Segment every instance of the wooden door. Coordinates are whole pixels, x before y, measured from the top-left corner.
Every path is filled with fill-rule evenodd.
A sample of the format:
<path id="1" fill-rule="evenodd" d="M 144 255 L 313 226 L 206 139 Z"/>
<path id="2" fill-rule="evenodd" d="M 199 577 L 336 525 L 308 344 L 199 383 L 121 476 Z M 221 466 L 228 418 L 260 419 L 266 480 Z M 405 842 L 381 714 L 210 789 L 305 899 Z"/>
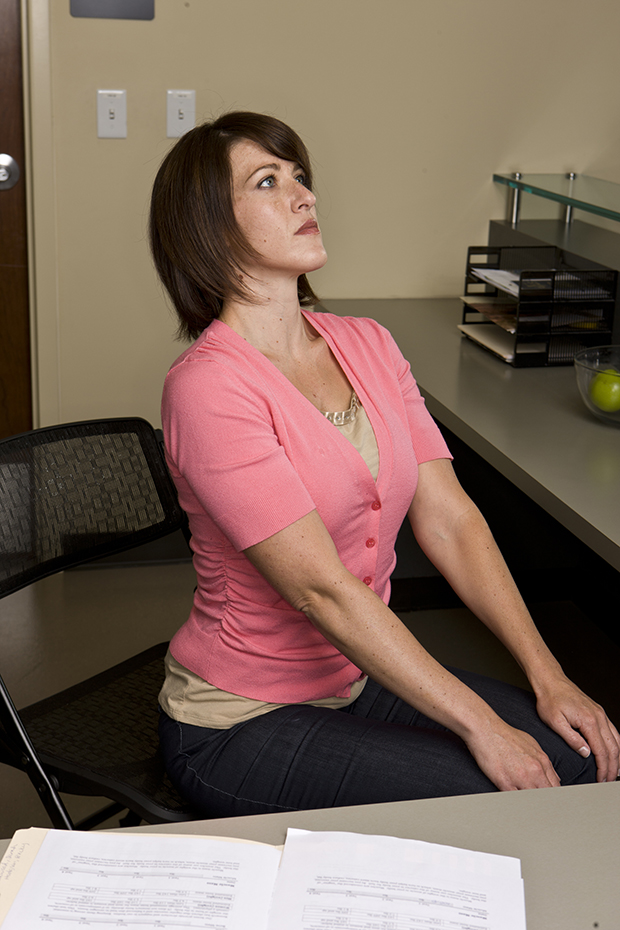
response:
<path id="1" fill-rule="evenodd" d="M 27 430 L 32 427 L 32 411 L 27 247 L 24 124 L 22 72 L 20 0 L 0 0 L 0 153 L 11 156 L 19 166 L 20 176 L 16 184 L 8 189 L 2 186 L 5 173 L 0 169 L 0 438 Z"/>

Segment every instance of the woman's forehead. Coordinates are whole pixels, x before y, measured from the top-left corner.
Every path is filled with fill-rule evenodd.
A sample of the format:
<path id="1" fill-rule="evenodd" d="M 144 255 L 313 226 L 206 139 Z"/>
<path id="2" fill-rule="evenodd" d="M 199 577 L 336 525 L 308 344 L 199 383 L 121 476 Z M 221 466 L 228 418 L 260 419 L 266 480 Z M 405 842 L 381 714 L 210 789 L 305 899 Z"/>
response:
<path id="1" fill-rule="evenodd" d="M 275 155 L 256 142 L 246 139 L 240 139 L 231 145 L 230 156 L 233 179 L 236 184 L 244 184 L 254 173 L 262 168 L 269 168 L 273 170 L 277 170 L 288 161 Z"/>

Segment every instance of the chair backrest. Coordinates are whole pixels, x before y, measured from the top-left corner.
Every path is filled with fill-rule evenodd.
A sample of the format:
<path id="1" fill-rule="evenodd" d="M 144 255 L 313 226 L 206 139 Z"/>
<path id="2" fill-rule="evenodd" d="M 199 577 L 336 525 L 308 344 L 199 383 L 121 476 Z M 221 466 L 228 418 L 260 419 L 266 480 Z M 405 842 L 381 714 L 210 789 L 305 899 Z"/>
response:
<path id="1" fill-rule="evenodd" d="M 168 472 L 159 437 L 150 424 L 141 418 L 121 418 L 72 423 L 38 429 L 0 441 L 0 598 L 61 570 L 136 547 L 181 529 L 188 539 L 187 520 L 177 501 L 176 490 Z M 55 828 L 75 828 L 58 792 L 105 795 L 153 822 L 196 818 L 167 781 L 157 749 L 156 698 L 166 644 L 161 644 L 97 676 L 18 712 L 0 676 L 0 761 L 25 770 L 36 788 Z M 80 724 L 85 719 L 97 752 L 86 752 Z M 117 753 L 108 753 L 107 768 L 92 763 L 111 742 Z M 122 700 L 127 678 L 134 682 L 133 698 Z M 95 815 L 86 822 L 98 823 L 105 816 Z"/>
<path id="2" fill-rule="evenodd" d="M 0 441 L 0 598 L 37 580 L 70 567 L 134 547 L 186 527 L 186 518 L 179 505 L 156 433 L 148 422 L 139 418 L 119 418 L 71 423 L 38 429 Z"/>

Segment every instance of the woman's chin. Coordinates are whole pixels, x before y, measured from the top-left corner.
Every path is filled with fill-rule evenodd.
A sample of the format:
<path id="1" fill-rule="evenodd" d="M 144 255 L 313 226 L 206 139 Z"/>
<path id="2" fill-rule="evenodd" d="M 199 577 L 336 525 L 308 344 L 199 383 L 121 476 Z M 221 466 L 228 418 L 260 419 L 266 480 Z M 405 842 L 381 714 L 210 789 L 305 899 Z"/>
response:
<path id="1" fill-rule="evenodd" d="M 311 265 L 305 269 L 304 273 L 310 273 L 318 270 L 323 267 L 327 263 L 328 255 L 324 249 L 321 254 L 316 256 L 316 259 L 308 264 Z"/>

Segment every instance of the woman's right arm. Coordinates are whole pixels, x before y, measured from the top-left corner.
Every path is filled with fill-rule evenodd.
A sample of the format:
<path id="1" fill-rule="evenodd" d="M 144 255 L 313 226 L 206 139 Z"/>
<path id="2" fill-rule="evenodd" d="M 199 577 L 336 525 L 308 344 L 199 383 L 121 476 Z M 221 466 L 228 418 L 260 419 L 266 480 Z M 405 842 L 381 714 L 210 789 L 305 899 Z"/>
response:
<path id="1" fill-rule="evenodd" d="M 461 737 L 485 774 L 501 790 L 557 786 L 559 780 L 547 756 L 532 737 L 507 725 L 481 698 L 434 660 L 381 599 L 342 565 L 332 540 L 317 512 L 313 511 L 267 539 L 245 550 L 247 557 L 281 596 L 294 608 L 303 612 L 325 637 L 360 669 L 415 708 Z"/>

